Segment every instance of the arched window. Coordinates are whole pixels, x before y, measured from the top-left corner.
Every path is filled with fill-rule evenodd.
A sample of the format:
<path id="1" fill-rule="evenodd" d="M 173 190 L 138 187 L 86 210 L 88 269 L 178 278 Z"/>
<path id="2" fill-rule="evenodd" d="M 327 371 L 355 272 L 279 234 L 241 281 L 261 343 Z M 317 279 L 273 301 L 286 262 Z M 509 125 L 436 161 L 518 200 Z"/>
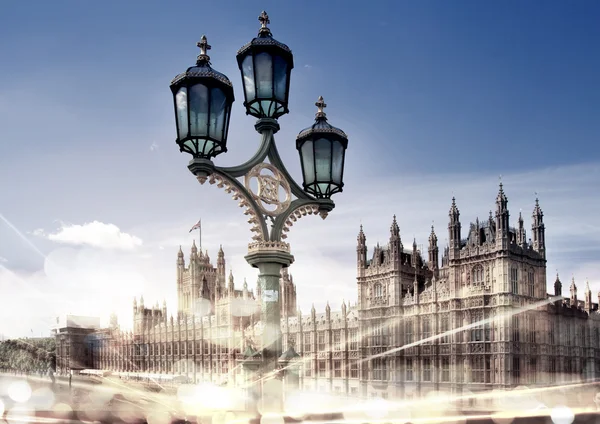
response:
<path id="1" fill-rule="evenodd" d="M 380 298 L 383 296 L 383 292 L 382 285 L 378 283 L 374 285 L 374 297 L 376 298 Z"/>
<path id="2" fill-rule="evenodd" d="M 535 278 L 534 271 L 535 270 L 531 269 L 528 272 L 528 295 L 531 297 L 535 297 Z"/>
<path id="3" fill-rule="evenodd" d="M 517 294 L 519 294 L 518 287 L 518 269 L 514 266 L 510 268 L 510 279 L 511 289 L 512 293 Z"/>
<path id="4" fill-rule="evenodd" d="M 482 286 L 484 282 L 484 271 L 482 266 L 478 265 L 473 268 L 472 273 L 472 284 L 476 286 Z"/>

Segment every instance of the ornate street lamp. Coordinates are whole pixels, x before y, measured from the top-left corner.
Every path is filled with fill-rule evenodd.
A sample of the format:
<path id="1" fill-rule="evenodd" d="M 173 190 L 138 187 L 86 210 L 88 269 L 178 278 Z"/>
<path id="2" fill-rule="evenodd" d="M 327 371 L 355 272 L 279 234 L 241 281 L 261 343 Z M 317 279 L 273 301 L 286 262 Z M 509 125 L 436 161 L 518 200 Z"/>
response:
<path id="1" fill-rule="evenodd" d="M 202 36 L 201 41 L 197 43 L 200 50 L 196 65 L 175 77 L 172 81 L 170 87 L 173 94 L 177 129 L 177 143 L 180 147 L 180 151 L 189 153 L 195 158 L 204 158 L 209 159 L 227 151 L 226 146 L 231 108 L 234 98 L 233 88 L 229 79 L 224 75 L 212 69 L 210 65 L 210 58 L 206 52 L 211 49 L 205 36 Z"/>
<path id="2" fill-rule="evenodd" d="M 348 143 L 348 138 L 344 132 L 328 123 L 324 109 L 326 105 L 321 95 L 315 104 L 318 108 L 315 123 L 301 132 L 297 137 L 296 143 L 300 156 L 302 167 L 305 191 L 319 198 L 329 198 L 334 194 L 342 191 L 343 185 L 343 174 L 345 154 Z"/>
<path id="3" fill-rule="evenodd" d="M 237 61 L 241 72 L 244 89 L 246 113 L 257 118 L 272 118 L 276 119 L 289 112 L 288 107 L 290 75 L 293 67 L 293 55 L 288 46 L 279 42 L 273 38 L 270 30 L 267 26 L 270 22 L 268 14 L 264 10 L 258 18 L 261 24 L 258 36 L 239 50 L 237 56 Z"/>
<path id="4" fill-rule="evenodd" d="M 193 155 L 188 167 L 202 185 L 207 181 L 228 192 L 245 211 L 254 234 L 248 248 L 247 262 L 258 269 L 262 295 L 261 316 L 263 327 L 260 354 L 264 375 L 279 368 L 278 362 L 282 352 L 279 283 L 281 270 L 295 261 L 285 240 L 291 226 L 301 217 L 313 214 L 326 218 L 335 205 L 330 196 L 342 191 L 344 160 L 348 139 L 345 133 L 329 124 L 325 116 L 323 98 L 319 97 L 316 121 L 313 125 L 300 133 L 297 138 L 303 172 L 303 186 L 298 185 L 290 175 L 282 162 L 273 137 L 280 127 L 277 119 L 288 111 L 289 83 L 294 60 L 289 48 L 273 39 L 266 11 L 259 16 L 261 26 L 258 37 L 238 51 L 237 59 L 241 72 L 245 96 L 244 105 L 248 114 L 258 118 L 255 128 L 261 137 L 260 147 L 253 157 L 241 165 L 232 167 L 217 167 L 211 159 L 226 151 L 227 131 L 233 96 L 230 80 L 210 68 L 206 52 L 209 47 L 204 36 L 199 44 L 201 51 L 197 64 L 173 80 L 171 87 L 175 103 L 177 138 L 180 150 Z M 273 405 L 278 411 L 283 405 Z"/>

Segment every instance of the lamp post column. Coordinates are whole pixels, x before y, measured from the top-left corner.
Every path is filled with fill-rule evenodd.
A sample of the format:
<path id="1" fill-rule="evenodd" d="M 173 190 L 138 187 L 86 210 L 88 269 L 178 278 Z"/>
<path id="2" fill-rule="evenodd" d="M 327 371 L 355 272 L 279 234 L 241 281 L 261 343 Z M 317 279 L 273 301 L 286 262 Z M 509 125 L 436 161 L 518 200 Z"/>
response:
<path id="1" fill-rule="evenodd" d="M 262 296 L 260 300 L 261 310 L 261 319 L 263 323 L 260 351 L 262 355 L 263 380 L 262 384 L 261 413 L 279 413 L 283 411 L 283 388 L 281 379 L 276 374 L 279 367 L 278 361 L 282 351 L 282 344 L 280 296 L 280 285 L 281 269 L 293 263 L 294 258 L 284 247 L 284 243 L 272 242 L 260 242 L 249 246 L 249 253 L 245 258 L 249 264 L 259 270 L 259 279 Z"/>

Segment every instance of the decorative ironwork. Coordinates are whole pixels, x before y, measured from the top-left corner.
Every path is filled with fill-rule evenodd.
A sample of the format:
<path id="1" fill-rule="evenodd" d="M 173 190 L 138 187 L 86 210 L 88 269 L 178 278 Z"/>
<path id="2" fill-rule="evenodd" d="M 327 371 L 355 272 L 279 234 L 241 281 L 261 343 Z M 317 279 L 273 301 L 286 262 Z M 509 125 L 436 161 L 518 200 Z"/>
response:
<path id="1" fill-rule="evenodd" d="M 249 191 L 264 215 L 273 217 L 277 216 L 286 211 L 291 202 L 291 191 L 290 186 L 281 172 L 271 164 L 265 163 L 261 163 L 253 167 L 245 176 L 245 188 Z M 253 178 L 257 180 L 258 186 L 257 192 L 253 192 L 252 185 Z M 275 210 L 269 210 L 263 205 L 275 206 Z M 264 170 L 268 171 L 273 175 L 267 175 L 260 173 Z M 280 189 L 283 189 L 283 199 L 281 199 Z"/>
<path id="2" fill-rule="evenodd" d="M 261 212 L 255 202 L 248 195 L 240 184 L 235 184 L 234 180 L 229 178 L 226 176 L 216 172 L 215 172 L 207 177 L 201 176 L 197 176 L 198 181 L 203 185 L 207 180 L 212 185 L 216 184 L 218 188 L 221 188 L 231 195 L 234 200 L 239 201 L 238 206 L 245 209 L 244 214 L 249 216 L 248 223 L 251 224 L 251 231 L 256 234 L 251 238 L 256 241 L 264 240 L 268 239 L 268 235 L 266 232 L 266 225 L 261 225 L 262 219 Z"/>

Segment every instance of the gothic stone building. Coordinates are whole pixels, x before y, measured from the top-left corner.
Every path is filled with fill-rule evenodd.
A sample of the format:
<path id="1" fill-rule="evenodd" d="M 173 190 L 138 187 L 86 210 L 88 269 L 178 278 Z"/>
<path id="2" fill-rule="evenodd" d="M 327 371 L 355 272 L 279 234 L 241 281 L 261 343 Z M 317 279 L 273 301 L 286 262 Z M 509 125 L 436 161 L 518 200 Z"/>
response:
<path id="1" fill-rule="evenodd" d="M 578 300 L 575 281 L 570 282 L 570 297 L 563 297 L 562 284 L 557 275 L 553 296 L 546 292 L 546 244 L 543 214 L 536 198 L 532 216 L 531 239 L 527 239 L 523 219 L 520 213 L 516 227 L 511 227 L 507 198 L 500 184 L 494 215 L 470 224 L 464 236 L 458 206 L 453 198 L 449 213 L 448 240 L 440 261 L 437 235 L 432 227 L 426 259 L 414 240 L 411 248 L 405 250 L 396 218 L 392 221 L 388 246 L 376 246 L 368 257 L 365 232 L 360 228 L 357 246 L 357 302 L 332 312 L 328 304 L 324 313 L 316 313 L 314 306 L 308 316 L 296 310 L 296 289 L 291 276 L 283 270 L 281 281 L 281 306 L 284 349 L 292 342 L 302 357 L 301 388 L 368 397 L 412 398 L 436 390 L 457 394 L 520 386 L 551 385 L 600 377 L 599 312 L 587 284 L 583 302 Z M 194 243 L 187 268 L 180 248 L 177 260 L 178 314 L 167 319 L 166 305 L 147 308 L 142 301 L 133 305 L 135 323 L 133 332 L 123 332 L 114 328 L 95 333 L 92 350 L 94 368 L 165 375 L 183 374 L 194 380 L 235 384 L 245 378 L 238 362 L 249 338 L 259 339 L 261 324 L 256 314 L 260 293 L 249 290 L 245 282 L 242 290 L 235 290 L 231 273 L 226 285 L 224 253 L 219 251 L 216 269 L 212 266 L 207 253 L 198 252 Z"/>

